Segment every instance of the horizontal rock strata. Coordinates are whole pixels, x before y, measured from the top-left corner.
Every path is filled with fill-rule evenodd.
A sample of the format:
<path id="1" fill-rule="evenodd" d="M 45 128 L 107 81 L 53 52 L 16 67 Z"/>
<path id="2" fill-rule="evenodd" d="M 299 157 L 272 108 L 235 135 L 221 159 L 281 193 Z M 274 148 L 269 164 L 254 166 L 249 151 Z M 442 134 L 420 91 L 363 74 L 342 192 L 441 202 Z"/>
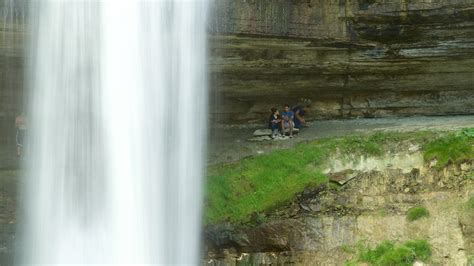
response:
<path id="1" fill-rule="evenodd" d="M 299 1 L 227 0 L 217 2 L 211 22 L 211 56 L 212 112 L 218 121 L 231 122 L 261 121 L 272 106 L 281 106 L 285 103 L 295 104 L 301 97 L 313 99 L 311 119 L 355 117 L 373 117 L 421 114 L 433 115 L 474 113 L 474 1 L 428 1 L 381 0 L 337 1 L 309 0 Z"/>

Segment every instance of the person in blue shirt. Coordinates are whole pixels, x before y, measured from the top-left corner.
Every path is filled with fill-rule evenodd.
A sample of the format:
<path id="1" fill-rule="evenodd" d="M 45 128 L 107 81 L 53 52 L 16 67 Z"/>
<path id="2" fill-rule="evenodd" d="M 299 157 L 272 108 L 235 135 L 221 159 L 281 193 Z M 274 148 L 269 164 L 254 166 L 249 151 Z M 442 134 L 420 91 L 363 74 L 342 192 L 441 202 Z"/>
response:
<path id="1" fill-rule="evenodd" d="M 284 110 L 281 114 L 283 122 L 282 125 L 282 132 L 285 133 L 287 128 L 288 130 L 289 128 L 289 137 L 292 138 L 293 136 L 294 120 L 293 122 L 294 116 L 294 115 L 293 111 L 291 111 L 288 104 L 285 104 L 284 106 Z"/>

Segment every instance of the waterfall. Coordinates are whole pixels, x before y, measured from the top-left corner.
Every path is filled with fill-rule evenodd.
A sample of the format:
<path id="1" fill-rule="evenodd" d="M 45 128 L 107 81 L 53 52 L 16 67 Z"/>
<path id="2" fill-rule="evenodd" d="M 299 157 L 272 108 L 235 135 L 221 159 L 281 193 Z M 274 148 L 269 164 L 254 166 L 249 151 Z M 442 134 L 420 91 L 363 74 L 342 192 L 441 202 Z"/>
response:
<path id="1" fill-rule="evenodd" d="M 24 211 L 17 261 L 18 265 L 29 264 L 199 264 L 200 249 L 202 177 L 205 159 L 207 108 L 206 67 L 206 26 L 207 0 L 165 0 L 145 1 L 123 0 L 82 1 L 53 0 L 49 1 L 31 1 L 29 15 L 31 38 L 29 43 L 28 82 L 30 101 L 28 115 L 31 119 L 29 137 L 30 151 L 23 195 Z"/>

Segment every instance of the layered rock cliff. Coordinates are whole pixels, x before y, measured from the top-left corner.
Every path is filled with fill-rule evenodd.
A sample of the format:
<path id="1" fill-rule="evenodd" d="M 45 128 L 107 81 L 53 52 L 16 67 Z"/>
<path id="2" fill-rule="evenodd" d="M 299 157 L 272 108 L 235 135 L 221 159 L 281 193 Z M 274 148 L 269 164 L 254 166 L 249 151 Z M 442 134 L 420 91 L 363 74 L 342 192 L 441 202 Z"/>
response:
<path id="1" fill-rule="evenodd" d="M 210 57 L 210 108 L 213 122 L 233 123 L 262 122 L 270 107 L 297 103 L 301 97 L 312 99 L 313 103 L 310 118 L 372 117 L 422 114 L 434 115 L 474 113 L 474 0 L 330 0 L 220 0 L 214 1 L 209 22 Z M 0 120 L 2 136 L 10 128 L 14 115 L 22 109 L 24 76 L 24 52 L 26 5 L 24 0 L 19 0 L 1 4 L 2 24 L 0 38 Z"/>
<path id="2" fill-rule="evenodd" d="M 357 257 L 357 247 L 363 243 L 373 246 L 387 240 L 398 242 L 425 238 L 430 244 L 432 249 L 432 256 L 428 265 L 471 265 L 474 253 L 474 206 L 467 207 L 467 202 L 474 197 L 472 173 L 474 168 L 471 161 L 446 167 L 440 171 L 423 162 L 422 155 L 413 148 L 412 152 L 394 154 L 386 158 L 346 158 L 344 162 L 334 158 L 334 164 L 327 169 L 332 181 L 344 184 L 340 187 L 324 186 L 305 190 L 292 202 L 266 215 L 255 216 L 253 222 L 245 225 L 234 225 L 230 223 L 209 226 L 206 230 L 206 239 L 207 257 L 202 265 L 342 265 Z M 408 218 L 407 211 L 416 206 L 424 206 L 429 212 L 429 216 L 413 221 Z M 349 168 L 343 170 L 342 164 Z"/>
<path id="3" fill-rule="evenodd" d="M 229 122 L 261 121 L 270 107 L 297 103 L 301 97 L 313 99 L 311 118 L 372 117 L 422 114 L 433 115 L 474 113 L 474 1 L 449 0 L 441 1 L 371 0 L 347 0 L 337 1 L 315 0 L 278 0 L 274 1 L 256 0 L 216 1 L 213 18 L 210 23 L 211 32 L 212 112 L 218 120 Z"/>

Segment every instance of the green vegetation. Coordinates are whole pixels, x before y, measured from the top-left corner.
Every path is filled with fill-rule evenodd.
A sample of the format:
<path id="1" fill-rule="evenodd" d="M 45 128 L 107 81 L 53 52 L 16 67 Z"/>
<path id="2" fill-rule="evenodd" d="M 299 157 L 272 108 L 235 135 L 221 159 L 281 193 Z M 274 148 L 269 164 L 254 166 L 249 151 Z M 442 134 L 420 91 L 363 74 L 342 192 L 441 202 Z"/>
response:
<path id="1" fill-rule="evenodd" d="M 378 133 L 366 136 L 351 136 L 339 138 L 331 138 L 299 144 L 294 149 L 280 150 L 276 151 L 271 154 L 246 158 L 237 163 L 214 165 L 209 170 L 206 196 L 207 209 L 205 220 L 209 223 L 220 222 L 226 220 L 233 222 L 239 222 L 248 221 L 252 214 L 270 210 L 293 199 L 297 193 L 302 192 L 305 188 L 327 183 L 328 179 L 322 172 L 322 167 L 328 159 L 328 155 L 334 153 L 337 149 L 342 154 L 356 154 L 379 155 L 383 153 L 383 144 L 387 139 L 387 135 Z"/>
<path id="2" fill-rule="evenodd" d="M 474 210 L 474 196 L 473 196 L 467 201 L 466 206 L 466 208 L 469 210 Z"/>
<path id="3" fill-rule="evenodd" d="M 424 217 L 429 217 L 429 212 L 426 208 L 421 206 L 417 206 L 417 207 L 410 208 L 407 212 L 407 217 L 408 221 L 414 221 Z"/>
<path id="4" fill-rule="evenodd" d="M 247 222 L 253 217 L 265 217 L 257 214 L 266 212 L 278 207 L 290 201 L 307 187 L 314 187 L 328 182 L 328 178 L 321 172 L 332 155 L 338 154 L 342 156 L 347 155 L 382 156 L 387 150 L 415 144 L 421 145 L 424 157 L 427 162 L 434 159 L 438 161 L 437 167 L 443 167 L 449 162 L 459 162 L 474 159 L 474 138 L 470 136 L 472 128 L 454 133 L 444 133 L 427 131 L 407 132 L 380 132 L 373 134 L 321 139 L 300 144 L 291 149 L 275 151 L 269 154 L 245 158 L 239 162 L 213 165 L 208 170 L 205 219 L 206 223 L 216 223 L 224 221 L 237 222 Z M 427 216 L 425 212 L 418 210 L 411 214 L 406 214 L 410 217 Z"/>
<path id="5" fill-rule="evenodd" d="M 375 156 L 383 154 L 382 141 L 386 140 L 380 137 L 383 136 L 380 132 L 365 138 L 361 138 L 360 136 L 349 136 L 341 139 L 337 144 L 338 147 L 343 149 L 348 152 L 353 153 L 360 153 L 368 155 L 373 155 Z"/>
<path id="6" fill-rule="evenodd" d="M 355 265 L 357 261 L 367 263 L 370 265 L 386 266 L 393 265 L 407 266 L 412 265 L 415 260 L 426 261 L 431 257 L 431 245 L 425 240 L 411 240 L 397 246 L 394 242 L 388 241 L 384 241 L 374 248 L 370 248 L 363 245 L 359 245 L 358 258 L 357 260 L 346 263 L 346 265 Z"/>
<path id="7" fill-rule="evenodd" d="M 466 129 L 465 129 L 462 131 L 464 135 L 468 136 L 469 137 L 473 137 L 474 139 L 474 128 L 468 128 Z"/>
<path id="8" fill-rule="evenodd" d="M 467 266 L 474 266 L 474 255 L 472 255 L 468 257 Z"/>
<path id="9" fill-rule="evenodd" d="M 430 161 L 436 159 L 437 161 L 436 167 L 440 169 L 444 167 L 450 163 L 459 163 L 465 161 L 474 159 L 474 137 L 472 136 L 474 129 L 465 129 L 459 132 L 450 133 L 431 142 L 425 145 L 424 150 L 424 161 Z"/>
<path id="10" fill-rule="evenodd" d="M 384 153 L 384 144 L 397 138 L 402 134 L 413 136 L 413 133 L 377 133 L 363 136 L 350 136 L 339 138 L 329 138 L 300 144 L 292 149 L 275 151 L 271 154 L 246 158 L 237 163 L 227 164 L 221 164 L 210 167 L 206 195 L 206 208 L 205 219 L 208 224 L 227 220 L 233 222 L 247 222 L 253 214 L 267 211 L 277 207 L 293 199 L 297 193 L 302 192 L 305 188 L 327 183 L 328 179 L 321 171 L 329 156 L 337 151 L 341 154 L 360 154 L 377 156 Z"/>
<path id="11" fill-rule="evenodd" d="M 297 194 L 309 186 L 314 186 L 327 182 L 327 178 L 318 167 L 322 164 L 327 153 L 317 143 L 300 145 L 295 149 L 277 151 L 271 154 L 244 159 L 238 163 L 215 166 L 210 169 L 207 190 L 207 203 L 206 222 L 217 222 L 225 220 L 229 220 L 234 222 L 247 220 L 253 213 L 260 212 L 276 207 L 290 200 Z"/>
<path id="12" fill-rule="evenodd" d="M 465 177 L 466 180 L 474 180 L 474 172 L 471 172 L 471 174 L 466 176 Z"/>

